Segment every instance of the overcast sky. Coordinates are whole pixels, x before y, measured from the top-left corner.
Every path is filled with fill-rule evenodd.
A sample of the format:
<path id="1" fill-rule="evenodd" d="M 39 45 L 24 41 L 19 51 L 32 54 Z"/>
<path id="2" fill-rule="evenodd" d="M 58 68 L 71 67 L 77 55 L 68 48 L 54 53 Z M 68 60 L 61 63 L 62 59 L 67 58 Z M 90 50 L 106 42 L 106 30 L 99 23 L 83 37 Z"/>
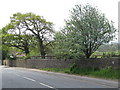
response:
<path id="1" fill-rule="evenodd" d="M 48 21 L 50 21 L 54 23 L 54 27 L 56 31 L 60 30 L 64 25 L 64 20 L 69 18 L 70 13 L 69 10 L 71 10 L 76 4 L 80 4 L 84 5 L 88 3 L 92 5 L 93 6 L 97 6 L 98 9 L 102 11 L 101 12 L 105 14 L 107 18 L 111 21 L 111 20 L 113 21 L 116 28 L 118 28 L 118 1 L 120 1 L 120 0 L 1 0 L 0 7 L 1 12 L 0 15 L 0 21 L 1 21 L 0 25 L 0 29 L 5 26 L 5 25 L 9 23 L 10 19 L 10 15 L 11 16 L 15 13 L 19 12 L 23 13 L 32 12 L 38 15 L 42 16 Z"/>

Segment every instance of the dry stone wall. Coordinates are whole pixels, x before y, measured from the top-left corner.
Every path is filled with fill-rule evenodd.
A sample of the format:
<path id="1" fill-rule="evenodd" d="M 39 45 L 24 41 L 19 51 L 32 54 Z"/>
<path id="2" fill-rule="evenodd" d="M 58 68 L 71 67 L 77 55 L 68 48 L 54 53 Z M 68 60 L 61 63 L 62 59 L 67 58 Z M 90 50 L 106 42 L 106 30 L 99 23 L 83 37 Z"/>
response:
<path id="1" fill-rule="evenodd" d="M 4 65 L 6 65 L 12 67 L 17 67 L 32 68 L 38 68 L 36 69 L 41 68 L 68 68 L 74 63 L 76 63 L 78 67 L 93 67 L 100 68 L 111 67 L 118 68 L 120 60 L 118 59 L 120 58 L 103 58 L 101 59 L 88 59 L 72 60 L 66 60 L 50 59 L 46 59 L 34 60 L 36 59 L 30 60 L 4 60 Z"/>

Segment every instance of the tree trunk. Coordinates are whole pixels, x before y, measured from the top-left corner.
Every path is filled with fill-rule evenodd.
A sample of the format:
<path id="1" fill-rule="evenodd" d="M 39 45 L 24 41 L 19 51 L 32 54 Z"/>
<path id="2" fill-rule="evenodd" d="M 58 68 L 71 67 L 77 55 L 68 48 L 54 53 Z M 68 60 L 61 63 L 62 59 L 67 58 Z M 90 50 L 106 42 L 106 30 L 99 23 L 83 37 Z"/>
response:
<path id="1" fill-rule="evenodd" d="M 43 59 L 45 59 L 45 54 L 46 56 L 45 50 L 45 46 L 44 48 L 43 42 L 40 38 L 39 40 L 40 52 L 42 60 Z"/>
<path id="2" fill-rule="evenodd" d="M 24 45 L 24 49 L 26 56 L 29 54 L 29 48 L 27 40 Z"/>
<path id="3" fill-rule="evenodd" d="M 89 59 L 90 57 L 90 55 L 86 55 L 86 58 Z"/>
<path id="4" fill-rule="evenodd" d="M 29 48 L 27 47 L 26 46 L 25 51 L 26 57 L 29 53 Z"/>
<path id="5" fill-rule="evenodd" d="M 91 55 L 91 53 L 87 53 L 85 54 L 87 59 L 89 59 Z"/>
<path id="6" fill-rule="evenodd" d="M 45 56 L 46 54 L 44 49 L 42 45 L 41 52 L 41 58 L 44 59 L 45 59 Z"/>

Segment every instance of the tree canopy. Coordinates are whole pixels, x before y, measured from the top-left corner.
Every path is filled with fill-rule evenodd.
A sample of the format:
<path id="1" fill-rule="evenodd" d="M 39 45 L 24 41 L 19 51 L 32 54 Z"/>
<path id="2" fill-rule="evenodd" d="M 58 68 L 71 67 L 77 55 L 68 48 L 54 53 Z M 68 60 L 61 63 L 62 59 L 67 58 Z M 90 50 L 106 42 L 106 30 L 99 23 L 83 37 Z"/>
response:
<path id="1" fill-rule="evenodd" d="M 43 58 L 45 58 L 46 53 L 45 49 L 48 44 L 49 43 L 53 32 L 53 27 L 51 26 L 53 26 L 52 22 L 49 22 L 45 20 L 42 16 L 36 15 L 32 13 L 20 14 L 22 13 L 15 13 L 17 14 L 13 14 L 13 16 L 9 19 L 11 19 L 10 24 L 9 24 L 5 27 L 3 29 L 4 32 L 4 29 L 7 29 L 8 34 L 9 32 L 10 40 L 14 40 L 12 42 L 7 39 L 5 39 L 9 41 L 9 46 L 11 43 L 15 43 L 13 42 L 17 43 L 17 46 L 14 45 L 16 44 L 14 44 L 10 46 L 14 46 L 20 49 L 23 49 L 21 47 L 23 47 L 24 47 L 24 51 L 25 49 L 26 53 L 29 53 L 29 47 L 28 49 L 29 43 L 30 45 L 32 41 L 33 42 L 31 38 L 34 37 L 35 40 L 35 37 L 38 43 L 39 41 L 39 45 L 38 45 L 40 49 L 39 50 L 42 57 Z M 22 46 L 20 47 L 18 47 L 18 46 L 19 43 L 19 46 Z M 43 42 L 47 42 L 46 44 Z"/>
<path id="2" fill-rule="evenodd" d="M 69 19 L 67 20 L 66 21 L 66 25 L 65 25 L 63 30 L 62 31 L 62 32 L 65 36 L 66 38 L 67 36 L 68 40 L 64 42 L 70 42 L 70 41 L 72 42 L 67 44 L 70 44 L 79 45 L 79 51 L 83 52 L 85 54 L 86 58 L 90 58 L 91 54 L 95 52 L 98 48 L 101 45 L 105 43 L 107 43 L 114 38 L 114 34 L 116 30 L 113 25 L 113 24 L 112 20 L 111 22 L 106 18 L 104 14 L 100 12 L 97 8 L 91 6 L 91 5 L 88 4 L 84 6 L 80 5 L 76 5 L 71 11 L 71 15 Z"/>
<path id="3" fill-rule="evenodd" d="M 18 30 L 15 30 L 14 26 L 11 25 L 13 24 L 10 24 L 6 25 L 6 26 L 2 28 L 2 42 L 3 40 L 2 44 L 7 46 L 10 47 L 15 47 L 21 50 L 27 55 L 30 53 L 29 48 L 31 45 L 32 47 L 35 42 L 35 40 L 33 40 L 33 36 L 28 34 L 22 33 L 21 30 L 17 31 Z"/>
<path id="4" fill-rule="evenodd" d="M 83 57 L 83 55 L 81 51 L 79 50 L 81 47 L 81 46 L 77 44 L 73 41 L 71 37 L 66 36 L 66 34 L 62 32 L 57 32 L 55 35 L 54 39 L 55 41 L 53 47 L 53 51 L 54 55 L 58 58 L 67 59 L 77 59 Z"/>

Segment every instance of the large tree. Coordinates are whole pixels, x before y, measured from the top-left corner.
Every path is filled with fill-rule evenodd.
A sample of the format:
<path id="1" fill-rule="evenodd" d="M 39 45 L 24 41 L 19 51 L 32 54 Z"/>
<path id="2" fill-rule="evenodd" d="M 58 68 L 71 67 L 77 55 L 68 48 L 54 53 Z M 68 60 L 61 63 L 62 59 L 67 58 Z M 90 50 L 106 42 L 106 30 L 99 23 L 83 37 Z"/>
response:
<path id="1" fill-rule="evenodd" d="M 107 43 L 111 40 L 113 39 L 114 35 L 114 34 L 116 30 L 113 25 L 113 24 L 112 20 L 111 22 L 106 18 L 104 14 L 99 11 L 99 10 L 95 8 L 97 7 L 92 7 L 92 6 L 88 4 L 84 6 L 80 5 L 76 5 L 71 12 L 71 15 L 69 19 L 67 21 L 66 19 L 66 24 L 63 31 L 69 39 L 70 40 L 74 41 L 74 44 L 78 44 L 82 47 L 78 50 L 81 50 L 86 56 L 86 58 L 90 58 L 91 54 L 95 52 L 98 48 L 101 45 L 105 43 Z"/>
<path id="2" fill-rule="evenodd" d="M 33 35 L 33 37 L 35 37 L 39 43 L 39 50 L 42 57 L 43 58 L 45 58 L 46 53 L 45 49 L 48 44 L 49 43 L 50 43 L 52 32 L 53 34 L 53 26 L 52 28 L 53 24 L 52 23 L 45 20 L 42 16 L 36 15 L 32 13 L 20 14 L 22 13 L 15 13 L 17 14 L 13 14 L 13 16 L 11 18 L 11 23 L 14 27 L 14 30 L 18 29 L 17 30 L 19 31 L 20 30 L 26 33 L 26 34 L 30 33 L 29 34 Z M 45 41 L 46 43 L 46 44 L 44 43 Z"/>
<path id="3" fill-rule="evenodd" d="M 30 53 L 29 47 L 31 46 L 35 46 L 34 42 L 35 44 L 35 40 L 33 40 L 33 36 L 28 34 L 23 33 L 21 30 L 18 31 L 14 29 L 16 28 L 11 24 L 9 24 L 7 25 L 6 26 L 2 28 L 2 44 L 8 46 L 9 47 L 13 47 L 17 48 L 21 50 L 27 55 Z"/>

